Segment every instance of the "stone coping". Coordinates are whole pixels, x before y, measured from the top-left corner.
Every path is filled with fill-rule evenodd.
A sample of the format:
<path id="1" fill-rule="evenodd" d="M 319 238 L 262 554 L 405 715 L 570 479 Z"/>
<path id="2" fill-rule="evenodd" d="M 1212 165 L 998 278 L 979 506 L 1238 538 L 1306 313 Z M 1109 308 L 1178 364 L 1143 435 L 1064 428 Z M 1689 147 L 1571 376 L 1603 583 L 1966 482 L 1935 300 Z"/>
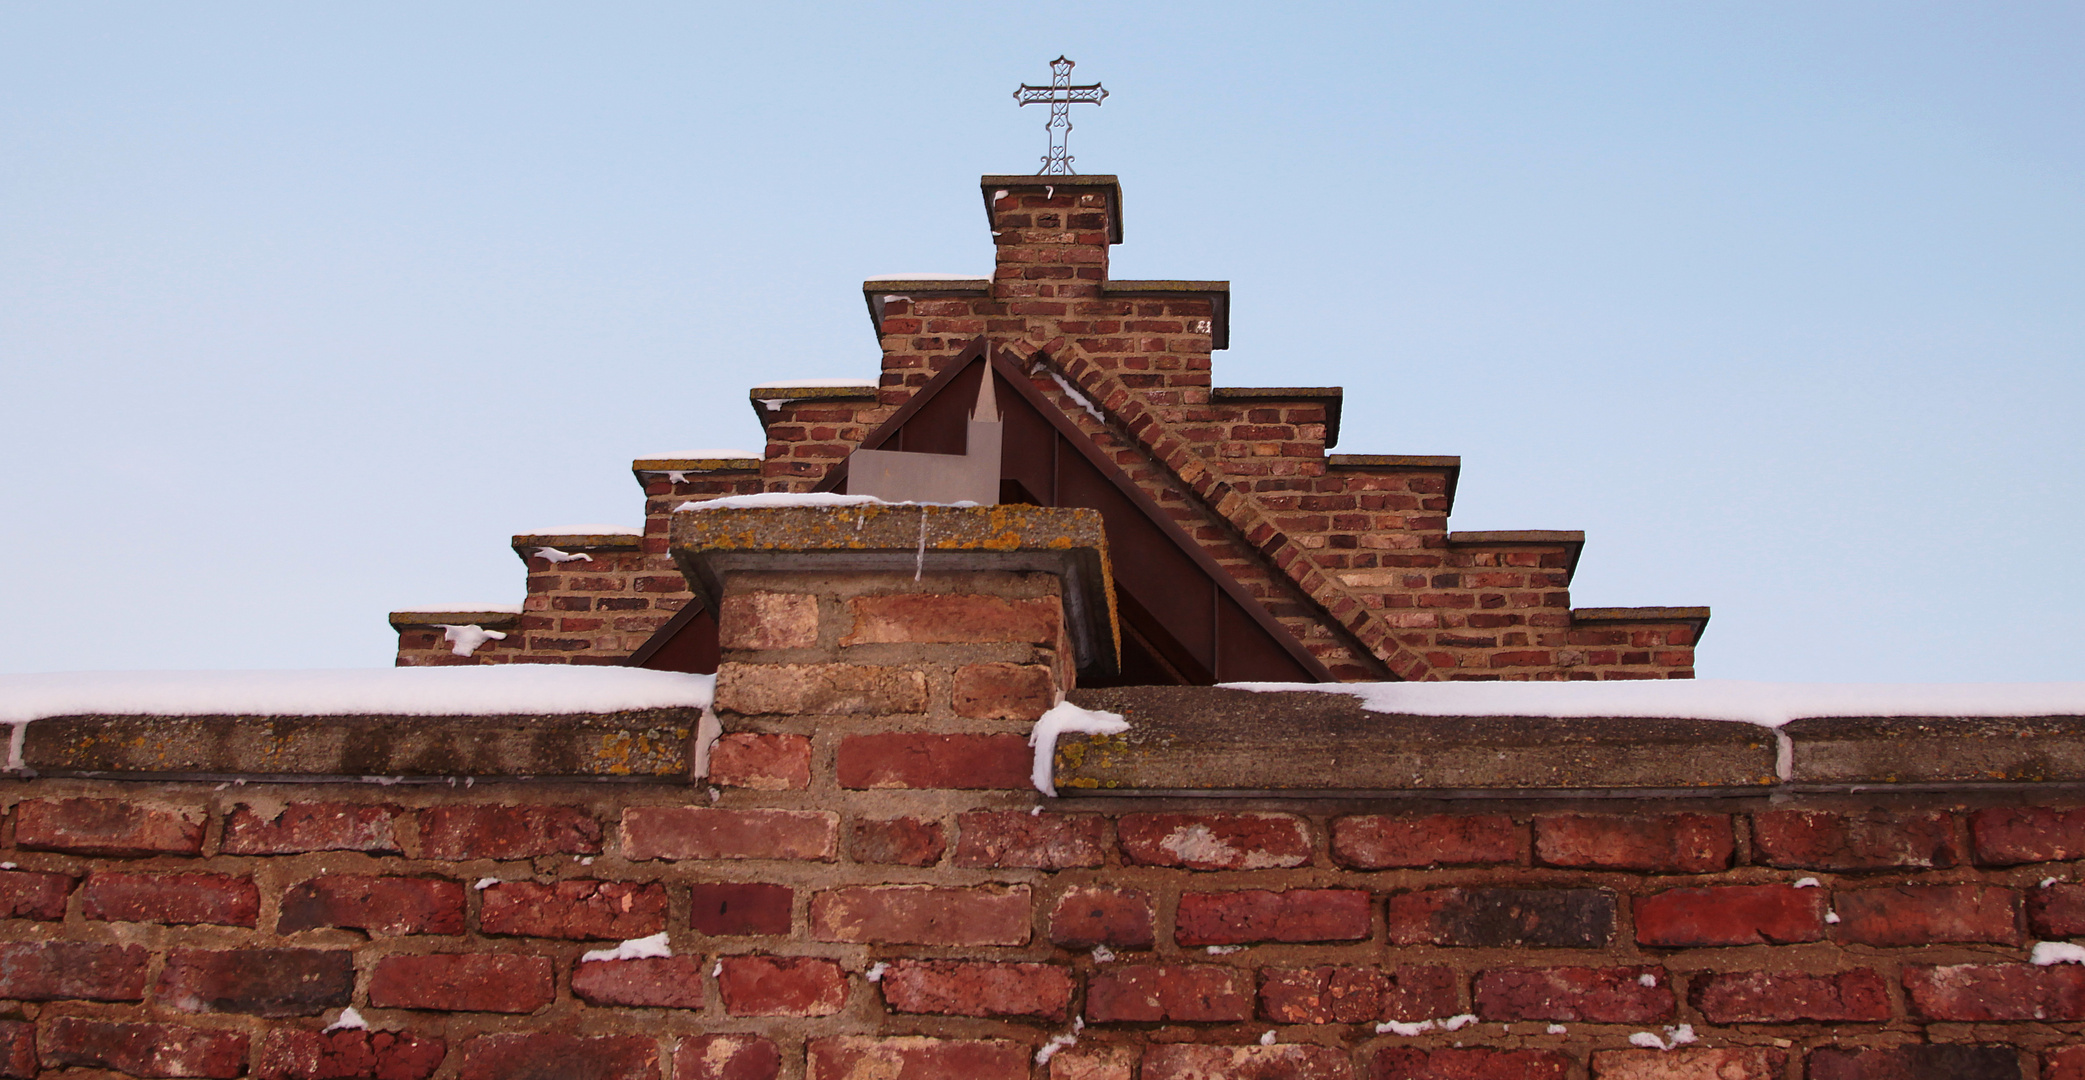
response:
<path id="1" fill-rule="evenodd" d="M 482 628 L 499 630 L 518 627 L 521 617 L 519 612 L 490 610 L 478 611 L 460 610 L 432 611 L 400 610 L 389 613 L 388 621 L 395 628 L 421 628 L 448 625 L 476 625 Z"/>
<path id="2" fill-rule="evenodd" d="M 993 221 L 993 193 L 999 189 L 1038 188 L 1100 188 L 1109 199 L 1109 244 L 1123 243 L 1123 220 L 1121 187 L 1117 176 L 1109 174 L 986 174 L 980 179 L 981 195 L 989 226 Z"/>
<path id="3" fill-rule="evenodd" d="M 1565 570 L 1567 584 L 1573 578 L 1583 550 L 1585 534 L 1577 530 L 1505 530 L 1501 531 L 1465 531 L 1448 533 L 1446 539 L 1449 545 L 1488 546 L 1519 545 L 1554 545 L 1567 547 Z"/>
<path id="4" fill-rule="evenodd" d="M 1697 643 L 1710 619 L 1712 610 L 1706 606 L 1690 607 L 1641 607 L 1573 608 L 1571 614 L 1574 626 L 1598 626 L 1604 624 L 1635 624 L 1659 622 L 1677 622 L 1691 625 Z"/>
<path id="5" fill-rule="evenodd" d="M 684 472 L 756 471 L 762 468 L 765 459 L 760 457 L 658 458 L 635 458 L 631 466 L 633 473 L 641 475 L 650 472 Z"/>
<path id="6" fill-rule="evenodd" d="M 515 534 L 509 544 L 525 564 L 532 556 L 532 549 L 548 547 L 567 552 L 580 553 L 591 551 L 636 551 L 641 549 L 643 538 L 641 534 L 615 533 L 611 534 Z"/>
<path id="7" fill-rule="evenodd" d="M 1287 402 L 1312 401 L 1322 402 L 1326 410 L 1326 431 L 1324 445 L 1329 448 L 1338 442 L 1343 399 L 1343 387 L 1215 387 L 1210 390 L 1211 401 L 1283 401 Z"/>
<path id="8" fill-rule="evenodd" d="M 854 385 L 805 387 L 799 386 L 754 386 L 749 391 L 749 398 L 756 402 L 776 400 L 793 401 L 816 400 L 876 400 L 880 394 L 878 384 L 866 382 Z"/>

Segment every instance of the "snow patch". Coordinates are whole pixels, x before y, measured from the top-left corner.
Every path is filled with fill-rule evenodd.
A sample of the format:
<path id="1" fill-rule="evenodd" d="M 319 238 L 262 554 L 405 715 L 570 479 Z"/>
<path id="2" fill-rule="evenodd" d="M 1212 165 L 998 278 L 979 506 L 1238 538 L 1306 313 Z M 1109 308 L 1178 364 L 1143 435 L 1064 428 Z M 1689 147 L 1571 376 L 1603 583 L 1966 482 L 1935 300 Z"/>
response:
<path id="1" fill-rule="evenodd" d="M 1413 1037 L 1438 1029 L 1449 1033 L 1478 1022 L 1476 1015 L 1466 1013 L 1442 1019 L 1430 1019 L 1414 1022 L 1386 1021 L 1375 1025 L 1375 1033 L 1380 1034 L 1393 1034 L 1405 1037 Z"/>
<path id="2" fill-rule="evenodd" d="M 1093 402 L 1078 390 L 1057 371 L 1038 364 L 1037 368 L 1047 374 L 1073 403 L 1091 416 L 1096 422 L 1105 424 L 1105 418 Z"/>
<path id="3" fill-rule="evenodd" d="M 1818 878 L 1812 877 L 1804 877 L 1793 883 L 1793 888 L 1818 888 L 1822 886 Z"/>
<path id="4" fill-rule="evenodd" d="M 351 1006 L 343 1008 L 337 1019 L 330 1025 L 322 1029 L 322 1034 L 345 1030 L 368 1030 L 368 1025 L 364 1018 Z"/>
<path id="5" fill-rule="evenodd" d="M 1658 984 L 1657 977 L 1651 973 L 1641 973 L 1638 978 L 1639 985 L 1649 988 L 1655 988 Z"/>
<path id="6" fill-rule="evenodd" d="M 588 951 L 582 955 L 581 962 L 621 961 L 652 958 L 665 958 L 673 956 L 666 931 L 645 937 L 625 940 L 614 948 Z"/>
<path id="7" fill-rule="evenodd" d="M 712 500 L 683 503 L 675 508 L 675 512 L 684 512 L 723 509 L 747 509 L 801 507 L 838 507 L 883 504 L 883 500 L 867 495 L 856 495 L 822 492 L 795 493 L 787 492 L 771 492 L 755 494 L 728 496 Z"/>
<path id="8" fill-rule="evenodd" d="M 1094 947 L 1090 955 L 1096 964 L 1112 962 L 1117 958 L 1116 953 L 1103 944 Z"/>
<path id="9" fill-rule="evenodd" d="M 1834 911 L 1827 911 L 1825 915 L 1825 922 L 1829 924 L 1837 924 L 1841 922 L 1841 917 Z"/>
<path id="10" fill-rule="evenodd" d="M 1265 1032 L 1260 1036 L 1259 1041 L 1260 1045 L 1265 1046 L 1271 1046 L 1275 1045 L 1277 1036 L 1275 1031 L 1270 1030 Z"/>
<path id="11" fill-rule="evenodd" d="M 504 640 L 508 635 L 504 632 L 486 630 L 475 624 L 437 624 L 444 632 L 444 639 L 452 645 L 452 654 L 465 657 L 472 656 L 476 649 L 493 640 Z"/>
<path id="12" fill-rule="evenodd" d="M 889 969 L 889 964 L 879 961 L 865 971 L 864 976 L 867 981 L 874 982 L 880 982 Z"/>
<path id="13" fill-rule="evenodd" d="M 585 553 L 569 553 L 553 547 L 538 547 L 533 553 L 533 557 L 540 558 L 556 564 L 579 560 L 592 561 L 591 556 Z"/>
<path id="14" fill-rule="evenodd" d="M 1211 945 L 1206 947 L 1206 952 L 1210 955 L 1218 956 L 1229 955 L 1242 951 L 1245 947 L 1240 945 Z"/>
<path id="15" fill-rule="evenodd" d="M 1661 1039 L 1658 1035 L 1650 1032 L 1640 1032 L 1632 1034 L 1628 1040 L 1631 1045 L 1643 1048 L 1667 1051 L 1681 1045 L 1697 1042 L 1698 1038 L 1689 1024 L 1682 1024 L 1665 1028 L 1666 1037 Z"/>
<path id="16" fill-rule="evenodd" d="M 473 885 L 473 889 L 481 891 L 499 883 L 500 885 L 502 879 L 495 877 L 488 876 L 479 878 Z"/>
<path id="17" fill-rule="evenodd" d="M 1557 1035 L 1561 1035 L 1567 1033 L 1567 1027 L 1562 1024 L 1549 1024 L 1546 1029 L 1546 1034 Z"/>
<path id="18" fill-rule="evenodd" d="M 2064 942 L 2045 942 L 2035 942 L 2030 953 L 2029 962 L 2037 966 L 2049 966 L 2065 963 L 2085 963 L 2085 946 Z"/>
<path id="19" fill-rule="evenodd" d="M 1057 739 L 1066 732 L 1099 735 L 1119 734 L 1129 729 L 1127 721 L 1119 714 L 1081 708 L 1066 701 L 1056 705 L 1037 719 L 1028 740 L 1033 750 L 1031 780 L 1035 788 L 1045 796 L 1056 797 L 1054 783 L 1054 755 Z"/>

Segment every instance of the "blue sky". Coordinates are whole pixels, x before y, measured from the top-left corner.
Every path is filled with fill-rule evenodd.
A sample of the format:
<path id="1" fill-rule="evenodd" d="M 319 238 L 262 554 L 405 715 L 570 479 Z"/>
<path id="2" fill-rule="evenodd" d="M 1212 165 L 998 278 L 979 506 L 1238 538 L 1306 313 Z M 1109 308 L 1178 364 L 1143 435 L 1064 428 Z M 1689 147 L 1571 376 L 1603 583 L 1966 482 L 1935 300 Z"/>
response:
<path id="1" fill-rule="evenodd" d="M 1711 604 L 1703 677 L 1873 681 L 2085 679 L 2080 552 L 2085 511 L 2085 9 L 2075 4 L 971 4 L 908 5 L 14 4 L 0 7 L 0 534 L 12 576 L 0 596 L 0 669 L 381 666 L 391 657 L 390 607 L 453 601 L 519 602 L 522 573 L 506 537 L 540 525 L 640 521 L 631 457 L 687 447 L 759 445 L 744 389 L 760 379 L 874 375 L 877 359 L 858 284 L 871 273 L 988 270 L 977 175 L 1035 169 L 1045 117 L 1009 97 L 1064 52 L 1112 95 L 1074 118 L 1078 168 L 1123 178 L 1127 233 L 1114 273 L 1233 281 L 1232 348 L 1216 358 L 1221 385 L 1344 385 L 1343 452 L 1463 455 L 1455 529 L 1583 528 L 1589 538 L 1573 594 L 1578 605 Z"/>

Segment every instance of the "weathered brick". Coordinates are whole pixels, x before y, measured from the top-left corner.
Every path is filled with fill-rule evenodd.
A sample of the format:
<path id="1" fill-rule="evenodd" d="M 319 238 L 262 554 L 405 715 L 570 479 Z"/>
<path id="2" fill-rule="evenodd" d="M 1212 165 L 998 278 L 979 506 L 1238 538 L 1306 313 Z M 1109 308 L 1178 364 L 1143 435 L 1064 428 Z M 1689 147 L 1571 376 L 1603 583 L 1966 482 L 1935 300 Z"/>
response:
<path id="1" fill-rule="evenodd" d="M 1025 1044 L 1006 1040 L 965 1040 L 907 1036 L 889 1037 L 841 1036 L 812 1039 L 808 1046 L 806 1080 L 947 1080 L 958 1077 L 968 1080 L 1030 1080 L 1029 1049 Z"/>
<path id="2" fill-rule="evenodd" d="M 2085 884 L 2053 882 L 2034 889 L 2028 896 L 2028 915 L 2030 924 L 2037 935 L 2052 938 L 2064 938 L 2085 935 Z"/>
<path id="3" fill-rule="evenodd" d="M 1697 947 L 1780 944 L 1823 940 L 1827 900 L 1824 889 L 1774 885 L 1678 888 L 1633 900 L 1637 942 L 1641 945 L 1663 947 Z"/>
<path id="4" fill-rule="evenodd" d="M 951 706 L 956 715 L 971 719 L 1029 721 L 1036 719 L 1054 705 L 1058 686 L 1056 675 L 1049 666 L 995 662 L 964 665 L 955 671 L 951 686 Z"/>
<path id="5" fill-rule="evenodd" d="M 725 662 L 719 665 L 715 700 L 718 711 L 742 715 L 918 714 L 928 706 L 928 684 L 924 671 L 906 667 L 848 664 L 790 664 Z"/>
<path id="6" fill-rule="evenodd" d="M 336 850 L 397 854 L 402 851 L 394 823 L 401 810 L 395 805 L 336 802 L 299 802 L 258 807 L 245 803 L 237 804 L 227 816 L 221 848 L 226 855 L 274 855 Z"/>
<path id="7" fill-rule="evenodd" d="M 1085 1014 L 1090 1022 L 1218 1022 L 1250 1020 L 1254 1001 L 1251 973 L 1243 969 L 1207 964 L 1163 965 L 1124 965 L 1101 967 L 1089 976 Z"/>
<path id="8" fill-rule="evenodd" d="M 1142 1077 L 1146 1080 L 1203 1080 L 1215 1077 L 1239 1080 L 1349 1080 L 1353 1075 L 1348 1055 L 1342 1050 L 1314 1045 L 1286 1044 L 1231 1046 L 1172 1043 L 1150 1047 L 1143 1056 Z"/>
<path id="9" fill-rule="evenodd" d="M 697 883 L 692 888 L 691 925 L 696 931 L 713 936 L 746 935 L 784 935 L 791 931 L 794 890 L 787 886 L 764 883 Z"/>
<path id="10" fill-rule="evenodd" d="M 2085 1045 L 2074 1045 L 2048 1049 L 2041 1056 L 2041 1080 L 2085 1080 Z"/>
<path id="11" fill-rule="evenodd" d="M 2068 861 L 2085 858 L 2085 808 L 2061 809 L 2046 807 L 1996 807 L 1977 810 L 1968 817 L 1975 860 L 1981 865 L 2006 866 L 2030 863 Z"/>
<path id="12" fill-rule="evenodd" d="M 1679 813 L 1658 815 L 1553 815 L 1538 817 L 1534 822 L 1535 854 L 1540 863 L 1556 866 L 1676 873 L 1704 873 L 1729 867 L 1734 847 L 1734 835 L 1729 815 Z"/>
<path id="13" fill-rule="evenodd" d="M 600 824 L 585 809 L 567 806 L 513 806 L 481 805 L 433 807 L 419 812 L 420 848 L 424 858 L 454 861 L 480 859 L 520 859 L 548 855 L 599 855 L 602 849 Z"/>
<path id="14" fill-rule="evenodd" d="M 749 1034 L 708 1034 L 683 1037 L 677 1045 L 674 1056 L 674 1080 L 777 1080 L 781 1067 L 781 1053 L 775 1043 L 765 1037 Z"/>
<path id="15" fill-rule="evenodd" d="M 788 1016 L 799 1017 L 831 1015 L 845 1007 L 849 986 L 846 974 L 834 960 L 807 957 L 741 956 L 720 959 L 719 993 L 729 1014 L 735 1016 Z"/>
<path id="16" fill-rule="evenodd" d="M 811 904 L 812 933 L 816 940 L 878 944 L 907 944 L 965 946 L 1026 944 L 1030 936 L 1031 900 L 1028 886 L 939 887 L 920 885 L 846 887 L 817 893 Z"/>
<path id="17" fill-rule="evenodd" d="M 1811 1051 L 1807 1063 L 1807 1080 L 2021 1080 L 2023 1075 L 2016 1049 L 2006 1045 L 1940 1044 L 1910 1044 L 1883 1048 L 1849 1049 L 1822 1047 Z"/>
<path id="18" fill-rule="evenodd" d="M 34 1024 L 26 1021 L 0 1021 L 0 1076 L 10 1080 L 38 1077 L 39 1065 L 36 1049 Z"/>
<path id="19" fill-rule="evenodd" d="M 1540 1050 L 1502 1050 L 1478 1048 L 1427 1049 L 1390 1047 L 1378 1051 L 1373 1060 L 1371 1080 L 1566 1080 L 1573 1064 L 1571 1057 L 1563 1052 Z"/>
<path id="20" fill-rule="evenodd" d="M 1073 886 L 1064 892 L 1053 907 L 1050 919 L 1050 938 L 1053 943 L 1066 948 L 1087 949 L 1102 945 L 1112 948 L 1145 949 L 1154 946 L 1154 914 L 1150 895 L 1142 890 L 1090 886 Z"/>
<path id="21" fill-rule="evenodd" d="M 77 855 L 129 857 L 163 854 L 192 855 L 200 853 L 206 815 L 200 807 L 151 805 L 127 800 L 84 798 L 23 800 L 16 809 L 16 845 L 22 849 L 59 851 Z"/>
<path id="22" fill-rule="evenodd" d="M 1765 865 L 1831 871 L 1851 871 L 1902 868 L 1947 868 L 1959 863 L 1951 815 L 1941 812 L 1896 813 L 1878 810 L 1860 814 L 1825 811 L 1785 810 L 1756 812 L 1753 816 L 1753 859 Z"/>
<path id="23" fill-rule="evenodd" d="M 1100 866 L 1105 862 L 1106 822 L 1099 814 L 1037 814 L 1018 811 L 975 811 L 959 816 L 959 841 L 954 864 L 961 867 L 1057 869 Z"/>
<path id="24" fill-rule="evenodd" d="M 1599 1080 L 1778 1080 L 1785 1075 L 1786 1054 L 1779 1050 L 1759 1047 L 1700 1048 L 1682 1047 L 1669 1050 L 1642 1049 L 1596 1051 L 1592 1056 L 1593 1075 Z"/>
<path id="25" fill-rule="evenodd" d="M 391 955 L 378 960 L 367 984 L 369 1004 L 378 1008 L 407 1008 L 452 1011 L 528 1013 L 547 1005 L 556 997 L 551 960 L 541 956 L 502 954 Z"/>
<path id="26" fill-rule="evenodd" d="M 149 954 L 141 947 L 64 942 L 0 943 L 0 998 L 31 1001 L 71 999 L 98 1001 L 142 1001 Z"/>
<path id="27" fill-rule="evenodd" d="M 259 1080 L 355 1080 L 362 1077 L 383 1080 L 429 1080 L 446 1057 L 446 1043 L 442 1038 L 415 1036 L 405 1032 L 358 1030 L 322 1032 L 278 1028 L 268 1033 L 256 1074 Z"/>
<path id="28" fill-rule="evenodd" d="M 1505 815 L 1463 815 L 1441 814 L 1416 817 L 1369 815 L 1341 817 L 1331 822 L 1332 857 L 1343 866 L 1366 870 L 1452 865 L 1525 864 L 1529 853 L 1528 830 Z"/>
<path id="29" fill-rule="evenodd" d="M 661 1074 L 656 1037 L 651 1036 L 621 1035 L 580 1036 L 549 1033 L 483 1034 L 460 1044 L 457 1080 L 658 1080 Z"/>
<path id="30" fill-rule="evenodd" d="M 1310 862 L 1311 840 L 1306 822 L 1294 815 L 1278 813 L 1134 813 L 1122 815 L 1118 821 L 1119 842 L 1126 858 L 1135 864 L 1203 870 L 1230 870 L 1297 867 Z"/>
<path id="31" fill-rule="evenodd" d="M 972 643 L 1005 642 L 1054 645 L 1062 625 L 1061 602 L 1055 597 L 1013 599 L 971 594 L 892 594 L 851 598 L 847 604 L 854 624 L 841 642 L 842 646 L 878 643 Z"/>
<path id="32" fill-rule="evenodd" d="M 1138 1048 L 1131 1046 L 1076 1046 L 1059 1051 L 1050 1058 L 1048 1080 L 1134 1080 L 1141 1053 Z"/>
<path id="33" fill-rule="evenodd" d="M 2085 1019 L 2085 967 L 2073 964 L 2038 966 L 2027 964 L 1960 964 L 1935 966 L 1905 965 L 1901 975 L 1912 1015 L 1940 1021 L 2004 1021 L 2029 1020 L 2067 1021 Z"/>
<path id="34" fill-rule="evenodd" d="M 72 875 L 21 870 L 0 870 L 0 918 L 23 918 L 42 921 L 56 921 L 63 919 L 69 895 L 76 881 Z"/>
<path id="35" fill-rule="evenodd" d="M 1478 1017 L 1494 1021 L 1545 1020 L 1553 1022 L 1648 1023 L 1670 1019 L 1674 1010 L 1674 996 L 1662 968 L 1632 966 L 1607 968 L 1575 967 L 1502 969 L 1481 972 L 1475 981 L 1473 995 Z"/>
<path id="36" fill-rule="evenodd" d="M 82 890 L 82 913 L 89 920 L 186 924 L 208 924 L 253 927 L 258 917 L 259 893 L 251 878 L 212 873 L 147 873 L 111 872 L 91 874 Z"/>
<path id="37" fill-rule="evenodd" d="M 622 815 L 622 848 L 626 859 L 768 859 L 829 861 L 836 855 L 838 814 L 828 811 L 770 810 L 741 810 L 691 806 L 631 806 Z"/>
<path id="38" fill-rule="evenodd" d="M 156 997 L 161 1004 L 186 1012 L 241 1013 L 268 1017 L 307 1016 L 349 1004 L 355 981 L 354 954 L 345 950 L 254 948 L 218 951 L 177 949 L 170 952 L 157 984 Z"/>
<path id="39" fill-rule="evenodd" d="M 1186 947 L 1263 942 L 1353 941 L 1368 937 L 1371 928 L 1370 899 L 1367 891 L 1347 889 L 1292 889 L 1283 891 L 1249 890 L 1210 893 L 1190 892 L 1179 896 L 1175 922 L 1175 942 Z"/>
<path id="40" fill-rule="evenodd" d="M 754 591 L 724 596 L 718 607 L 718 640 L 721 648 L 731 650 L 762 650 L 811 647 L 817 645 L 819 634 L 819 604 L 815 594 Z"/>
<path id="41" fill-rule="evenodd" d="M 2020 899 L 2015 890 L 1977 885 L 1901 885 L 1889 888 L 1840 891 L 1834 897 L 1834 909 L 1841 919 L 1831 932 L 1836 940 L 1876 946 L 1902 946 L 1944 942 L 1979 942 L 2015 944 L 2022 940 Z"/>
<path id="42" fill-rule="evenodd" d="M 1411 1022 L 1452 1015 L 1460 1010 L 1454 970 L 1444 966 L 1338 967 L 1328 965 L 1310 968 L 1268 968 L 1261 971 L 1258 997 L 1260 1018 L 1278 1023 L 1353 1024 L 1390 1020 Z"/>
<path id="43" fill-rule="evenodd" d="M 859 820 L 853 823 L 848 846 L 848 857 L 858 863 L 916 866 L 931 866 L 939 861 L 946 848 L 945 827 L 939 822 L 913 816 L 878 820 Z"/>
<path id="44" fill-rule="evenodd" d="M 320 927 L 346 927 L 380 935 L 455 934 L 463 933 L 466 899 L 463 884 L 448 879 L 373 875 L 328 875 L 304 881 L 285 892 L 281 900 L 277 934 L 288 934 Z"/>
<path id="45" fill-rule="evenodd" d="M 1696 974 L 1691 981 L 1688 1001 L 1712 1024 L 1755 1023 L 1884 1021 L 1890 1018 L 1889 990 L 1884 976 L 1870 969 L 1856 969 L 1831 974 L 1767 971 Z"/>
<path id="46" fill-rule="evenodd" d="M 488 934 L 580 940 L 621 940 L 649 936 L 665 930 L 668 900 L 662 884 L 587 880 L 562 880 L 549 885 L 525 880 L 502 882 L 483 889 L 479 918 L 482 931 Z"/>
<path id="47" fill-rule="evenodd" d="M 102 1068 L 142 1077 L 234 1078 L 244 1073 L 248 1054 L 247 1035 L 168 1024 L 111 1022 L 72 1017 L 59 1017 L 42 1024 L 39 1045 L 43 1066 Z"/>
<path id="48" fill-rule="evenodd" d="M 1496 947 L 1552 947 L 1605 948 L 1613 937 L 1616 901 L 1614 893 L 1598 889 L 1453 888 L 1393 894 L 1386 907 L 1388 935 L 1391 944 Z"/>
<path id="49" fill-rule="evenodd" d="M 605 961 L 583 961 L 575 967 L 571 983 L 573 995 L 593 1005 L 612 1006 L 699 1009 L 704 1003 L 701 960 L 693 955 Z"/>
<path id="50" fill-rule="evenodd" d="M 1024 736 L 1009 734 L 938 734 L 897 732 L 843 737 L 837 752 L 836 770 L 840 787 L 853 789 L 911 788 L 915 789 L 1022 790 L 1030 788 L 1031 755 Z"/>
<path id="51" fill-rule="evenodd" d="M 985 1017 L 1028 1017 L 1061 1022 L 1067 1016 L 1074 985 L 1066 969 L 1052 964 L 1003 962 L 898 960 L 890 964 L 878 984 L 890 1009 L 899 1012 Z"/>
<path id="52" fill-rule="evenodd" d="M 772 791 L 806 789 L 810 781 L 811 748 L 809 739 L 801 735 L 781 734 L 732 733 L 721 736 L 711 749 L 709 781 L 720 786 Z"/>

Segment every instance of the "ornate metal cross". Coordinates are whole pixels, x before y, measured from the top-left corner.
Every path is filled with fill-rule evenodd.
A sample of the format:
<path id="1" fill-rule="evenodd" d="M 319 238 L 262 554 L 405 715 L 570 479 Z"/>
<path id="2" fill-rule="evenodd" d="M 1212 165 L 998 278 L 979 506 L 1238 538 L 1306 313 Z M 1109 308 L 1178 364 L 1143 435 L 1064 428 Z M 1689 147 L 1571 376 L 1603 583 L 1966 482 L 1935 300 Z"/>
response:
<path id="1" fill-rule="evenodd" d="M 1051 106 L 1050 119 L 1046 125 L 1051 137 L 1050 152 L 1042 159 L 1043 166 L 1038 175 L 1074 173 L 1071 164 L 1073 159 L 1067 150 L 1068 133 L 1072 127 L 1068 106 L 1075 103 L 1101 104 L 1108 93 L 1099 83 L 1075 86 L 1068 81 L 1075 62 L 1061 56 L 1052 62 L 1052 84 L 1046 87 L 1023 84 L 1013 95 L 1019 105 L 1045 103 Z"/>

